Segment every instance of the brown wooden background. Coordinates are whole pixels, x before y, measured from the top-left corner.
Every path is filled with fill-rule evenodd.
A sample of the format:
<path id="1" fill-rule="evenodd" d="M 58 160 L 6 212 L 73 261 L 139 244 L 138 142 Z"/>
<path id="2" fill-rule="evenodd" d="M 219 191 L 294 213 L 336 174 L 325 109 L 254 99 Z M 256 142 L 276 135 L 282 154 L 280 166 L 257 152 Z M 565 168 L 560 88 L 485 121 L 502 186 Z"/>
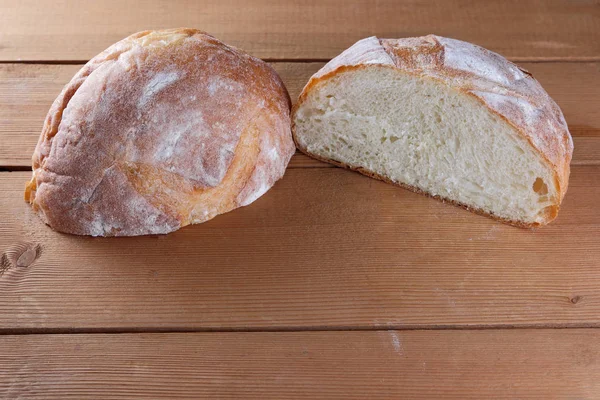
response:
<path id="1" fill-rule="evenodd" d="M 596 1 L 446 1 L 328 1 L 214 0 L 206 1 L 114 0 L 92 1 L 0 0 L 0 398 L 7 398 L 301 398 L 482 398 L 600 399 L 600 3 Z M 284 78 L 293 99 L 313 72 L 356 40 L 366 36 L 401 37 L 433 33 L 473 42 L 505 55 L 531 71 L 563 109 L 575 143 L 570 186 L 558 219 L 548 227 L 534 231 L 512 228 L 386 184 L 297 155 L 282 180 L 255 204 L 166 236 L 113 239 L 95 239 L 56 234 L 33 215 L 21 197 L 44 116 L 56 94 L 85 61 L 119 39 L 139 30 L 182 26 L 199 28 L 270 62 Z"/>

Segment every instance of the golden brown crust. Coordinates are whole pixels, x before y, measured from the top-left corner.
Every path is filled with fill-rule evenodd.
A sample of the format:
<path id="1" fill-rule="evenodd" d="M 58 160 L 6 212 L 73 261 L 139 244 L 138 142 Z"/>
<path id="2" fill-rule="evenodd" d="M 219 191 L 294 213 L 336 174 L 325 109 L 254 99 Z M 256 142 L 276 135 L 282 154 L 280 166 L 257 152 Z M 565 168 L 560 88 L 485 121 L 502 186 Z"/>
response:
<path id="1" fill-rule="evenodd" d="M 573 147 L 572 139 L 561 111 L 530 73 L 493 52 L 465 42 L 430 35 L 424 37 L 401 39 L 378 39 L 374 37 L 363 39 L 332 60 L 308 81 L 292 111 L 292 134 L 298 148 L 310 156 L 354 170 L 358 168 L 319 158 L 300 146 L 295 135 L 294 118 L 295 112 L 306 99 L 308 94 L 333 76 L 352 69 L 367 68 L 372 65 L 390 68 L 424 79 L 433 79 L 474 98 L 517 130 L 530 144 L 553 170 L 558 194 L 552 206 L 548 208 L 544 222 L 539 224 L 528 224 L 518 221 L 510 221 L 493 216 L 491 217 L 516 226 L 529 227 L 546 224 L 555 218 L 567 188 Z M 360 170 L 361 173 L 422 193 L 422 191 L 403 184 L 395 183 L 368 171 Z M 471 210 L 480 214 L 490 215 L 482 210 Z M 466 205 L 457 204 L 470 210 Z"/>
<path id="2" fill-rule="evenodd" d="M 282 176 L 294 150 L 290 132 L 289 95 L 275 71 L 267 64 L 194 28 L 139 32 L 115 44 L 88 62 L 65 87 L 50 109 L 33 158 L 33 177 L 26 189 L 25 198 L 48 224 L 58 231 L 76 234 L 114 236 L 166 233 L 191 223 L 203 222 L 219 214 L 250 203 L 260 196 Z"/>

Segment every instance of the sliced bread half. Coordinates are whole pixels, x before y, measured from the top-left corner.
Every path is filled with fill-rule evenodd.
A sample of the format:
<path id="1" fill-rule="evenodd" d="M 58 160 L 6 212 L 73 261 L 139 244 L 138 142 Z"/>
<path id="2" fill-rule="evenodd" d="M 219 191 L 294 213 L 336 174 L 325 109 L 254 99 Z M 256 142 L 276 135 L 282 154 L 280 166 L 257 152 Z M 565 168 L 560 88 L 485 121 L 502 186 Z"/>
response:
<path id="1" fill-rule="evenodd" d="M 293 110 L 292 129 L 297 148 L 311 156 L 437 198 L 445 200 L 514 225 L 529 227 L 547 224 L 555 218 L 567 188 L 573 143 L 561 110 L 530 73 L 497 54 L 470 43 L 430 35 L 425 37 L 402 39 L 380 39 L 372 37 L 361 40 L 328 63 L 309 80 Z"/>

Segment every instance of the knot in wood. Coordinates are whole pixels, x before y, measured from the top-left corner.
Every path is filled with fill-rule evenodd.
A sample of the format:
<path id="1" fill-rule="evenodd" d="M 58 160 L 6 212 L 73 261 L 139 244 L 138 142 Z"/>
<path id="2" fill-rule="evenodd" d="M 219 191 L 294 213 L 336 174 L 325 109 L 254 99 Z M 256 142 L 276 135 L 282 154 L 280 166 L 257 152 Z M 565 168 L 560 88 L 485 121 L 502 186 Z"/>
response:
<path id="1" fill-rule="evenodd" d="M 24 268 L 31 266 L 35 260 L 41 256 L 41 246 L 38 244 L 26 242 L 21 242 L 15 244 L 9 249 L 3 253 L 1 258 L 0 275 L 1 275 L 11 268 L 19 267 Z"/>

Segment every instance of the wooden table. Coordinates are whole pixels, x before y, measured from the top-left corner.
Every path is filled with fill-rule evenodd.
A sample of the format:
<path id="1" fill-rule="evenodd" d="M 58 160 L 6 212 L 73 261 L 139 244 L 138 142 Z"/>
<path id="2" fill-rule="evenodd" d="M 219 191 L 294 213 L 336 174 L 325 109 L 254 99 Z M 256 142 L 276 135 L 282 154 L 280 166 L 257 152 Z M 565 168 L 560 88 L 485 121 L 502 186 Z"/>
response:
<path id="1" fill-rule="evenodd" d="M 356 1 L 110 0 L 98 1 L 0 0 L 0 399 L 163 398 L 441 398 L 600 399 L 600 3 L 596 1 Z M 513 228 L 384 183 L 298 155 L 294 157 L 283 180 L 252 205 L 166 236 L 113 239 L 96 239 L 59 234 L 44 225 L 23 201 L 24 184 L 29 176 L 31 154 L 50 103 L 81 64 L 117 40 L 139 30 L 182 26 L 199 28 L 270 62 L 283 78 L 293 99 L 311 74 L 357 39 L 368 36 L 401 37 L 434 33 L 476 43 L 507 56 L 533 73 L 563 109 L 575 142 L 570 185 L 559 218 L 548 227 L 533 231 Z"/>

